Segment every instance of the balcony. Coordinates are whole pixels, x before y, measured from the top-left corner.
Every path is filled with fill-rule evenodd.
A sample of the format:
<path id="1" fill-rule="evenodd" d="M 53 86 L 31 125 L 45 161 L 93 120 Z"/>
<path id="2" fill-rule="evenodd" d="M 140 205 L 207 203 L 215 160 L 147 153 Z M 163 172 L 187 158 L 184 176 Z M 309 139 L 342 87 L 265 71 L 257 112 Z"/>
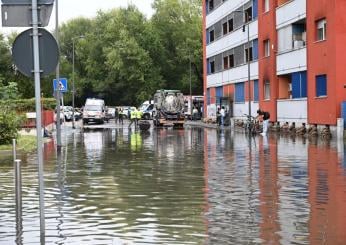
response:
<path id="1" fill-rule="evenodd" d="M 208 28 L 223 18 L 236 9 L 240 6 L 244 4 L 244 0 L 233 0 L 231 1 L 227 1 L 223 3 L 223 4 L 216 8 L 206 16 L 206 28 Z"/>
<path id="2" fill-rule="evenodd" d="M 247 29 L 244 33 L 242 28 L 238 28 L 238 29 L 230 33 L 207 45 L 206 50 L 207 56 L 208 58 L 235 47 L 239 46 L 247 42 Z M 250 40 L 252 40 L 258 38 L 258 21 L 256 20 L 249 24 L 250 28 Z"/>
<path id="3" fill-rule="evenodd" d="M 227 83 L 234 83 L 246 81 L 248 80 L 248 66 L 249 65 L 245 64 L 240 66 L 220 72 L 208 75 L 207 78 L 207 87 L 212 87 L 221 86 Z M 258 79 L 258 61 L 257 61 L 250 63 L 251 79 L 251 80 Z"/>
<path id="4" fill-rule="evenodd" d="M 298 47 L 298 49 L 295 49 L 284 52 L 277 55 L 277 75 L 281 75 L 295 72 L 302 71 L 307 69 L 307 54 L 306 47 L 302 47 L 302 48 Z"/>
<path id="5" fill-rule="evenodd" d="M 306 98 L 303 98 L 299 99 L 279 100 L 277 100 L 277 121 L 284 122 L 307 122 L 307 100 Z"/>
<path id="6" fill-rule="evenodd" d="M 286 3 L 280 6 L 276 9 L 276 28 L 278 29 L 282 27 L 293 23 L 301 19 L 307 18 L 306 17 L 306 0 L 294 0 Z"/>

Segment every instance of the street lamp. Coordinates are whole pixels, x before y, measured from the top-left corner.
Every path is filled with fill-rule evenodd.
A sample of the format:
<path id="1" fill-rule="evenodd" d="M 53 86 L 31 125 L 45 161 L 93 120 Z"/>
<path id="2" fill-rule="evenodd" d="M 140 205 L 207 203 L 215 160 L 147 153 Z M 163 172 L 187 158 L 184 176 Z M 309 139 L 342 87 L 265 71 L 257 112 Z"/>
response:
<path id="1" fill-rule="evenodd" d="M 72 40 L 72 46 L 73 50 L 72 53 L 72 63 L 73 61 L 72 68 L 72 110 L 72 128 L 75 129 L 75 40 L 79 39 L 83 39 L 84 37 L 82 34 L 81 36 L 73 37 Z"/>
<path id="2" fill-rule="evenodd" d="M 233 12 L 243 13 L 244 19 L 243 32 L 245 32 L 245 24 L 247 27 L 247 56 L 248 74 L 248 91 L 249 100 L 248 104 L 249 118 L 251 121 L 251 86 L 250 75 L 251 77 L 250 70 L 250 36 L 249 25 L 251 17 L 248 13 L 242 10 L 237 10 Z"/>

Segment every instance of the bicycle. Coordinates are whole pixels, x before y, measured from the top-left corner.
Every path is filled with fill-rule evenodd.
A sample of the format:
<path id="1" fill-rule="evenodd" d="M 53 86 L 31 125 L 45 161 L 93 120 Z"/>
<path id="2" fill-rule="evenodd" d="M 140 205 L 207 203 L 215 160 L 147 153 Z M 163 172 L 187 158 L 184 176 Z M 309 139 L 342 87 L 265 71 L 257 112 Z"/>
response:
<path id="1" fill-rule="evenodd" d="M 252 116 L 247 114 L 244 114 L 244 117 L 245 115 L 247 119 L 245 123 L 245 133 L 250 134 L 248 135 L 253 135 L 258 133 L 259 125 L 259 124 L 255 117 Z"/>

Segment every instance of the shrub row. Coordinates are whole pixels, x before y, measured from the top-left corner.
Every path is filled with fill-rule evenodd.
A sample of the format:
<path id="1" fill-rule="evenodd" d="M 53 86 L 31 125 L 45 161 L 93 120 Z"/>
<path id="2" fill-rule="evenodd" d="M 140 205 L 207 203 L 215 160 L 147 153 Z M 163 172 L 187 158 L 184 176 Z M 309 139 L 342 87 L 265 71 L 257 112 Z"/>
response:
<path id="1" fill-rule="evenodd" d="M 6 144 L 10 144 L 12 140 L 13 139 L 18 137 L 18 130 L 20 127 L 23 117 L 20 116 L 15 112 L 11 110 L 5 109 L 1 109 L 0 112 L 0 145 Z"/>
<path id="2" fill-rule="evenodd" d="M 3 108 L 10 111 L 14 111 L 18 113 L 31 112 L 37 111 L 35 109 L 35 99 L 33 98 L 34 99 L 29 99 L 9 100 L 1 100 L 0 103 L 0 109 Z M 56 105 L 56 100 L 53 98 L 42 98 L 41 103 L 42 103 L 43 109 L 48 110 L 54 110 L 54 109 Z"/>

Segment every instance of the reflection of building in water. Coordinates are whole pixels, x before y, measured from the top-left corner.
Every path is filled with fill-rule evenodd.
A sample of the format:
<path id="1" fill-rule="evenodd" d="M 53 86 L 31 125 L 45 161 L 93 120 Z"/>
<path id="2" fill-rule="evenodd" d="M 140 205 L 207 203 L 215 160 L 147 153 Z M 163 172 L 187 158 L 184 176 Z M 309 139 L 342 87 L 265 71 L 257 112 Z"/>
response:
<path id="1" fill-rule="evenodd" d="M 309 145 L 308 153 L 309 157 L 309 201 L 311 208 L 310 221 L 309 219 L 310 244 L 345 244 L 346 238 L 346 175 L 345 166 L 341 165 L 346 159 L 339 159 L 337 151 L 326 146 L 322 147 L 317 145 Z"/>
<path id="2" fill-rule="evenodd" d="M 87 160 L 92 163 L 93 163 L 102 159 L 103 154 L 105 142 L 104 143 L 103 132 L 101 131 L 91 131 L 83 133 L 85 151 Z"/>

